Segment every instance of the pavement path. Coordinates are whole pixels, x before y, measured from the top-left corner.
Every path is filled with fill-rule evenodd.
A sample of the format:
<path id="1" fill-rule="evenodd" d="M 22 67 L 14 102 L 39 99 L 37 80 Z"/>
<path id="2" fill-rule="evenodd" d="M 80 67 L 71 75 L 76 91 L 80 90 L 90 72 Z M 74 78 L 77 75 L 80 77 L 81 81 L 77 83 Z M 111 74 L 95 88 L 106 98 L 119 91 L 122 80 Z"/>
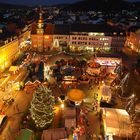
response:
<path id="1" fill-rule="evenodd" d="M 22 115 L 23 117 L 24 111 L 28 108 L 28 104 L 29 105 L 32 98 L 33 93 L 27 94 L 23 91 L 19 91 L 17 94 L 16 98 L 13 104 L 7 109 L 6 114 L 8 116 L 8 120 L 7 123 L 2 132 L 0 135 L 0 140 L 15 140 L 15 137 L 18 133 L 20 129 L 20 124 L 22 120 Z"/>
<path id="2" fill-rule="evenodd" d="M 59 128 L 61 126 L 59 125 L 61 120 L 59 119 L 61 119 L 61 115 L 62 113 L 61 112 L 60 105 L 58 105 L 54 107 L 55 111 L 54 120 L 56 121 L 53 121 L 52 128 Z"/>

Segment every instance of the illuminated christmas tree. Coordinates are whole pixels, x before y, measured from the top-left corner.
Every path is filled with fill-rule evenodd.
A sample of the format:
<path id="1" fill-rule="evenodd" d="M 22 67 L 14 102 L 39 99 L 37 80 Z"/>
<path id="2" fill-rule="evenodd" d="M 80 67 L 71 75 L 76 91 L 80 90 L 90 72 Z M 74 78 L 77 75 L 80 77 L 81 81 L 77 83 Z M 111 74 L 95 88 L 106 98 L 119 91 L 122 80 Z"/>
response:
<path id="1" fill-rule="evenodd" d="M 44 128 L 48 126 L 52 123 L 54 116 L 54 105 L 55 101 L 53 96 L 52 95 L 52 91 L 48 88 L 45 87 L 41 85 L 35 92 L 35 93 L 31 102 L 31 107 L 30 109 L 31 117 L 33 120 L 37 128 Z"/>

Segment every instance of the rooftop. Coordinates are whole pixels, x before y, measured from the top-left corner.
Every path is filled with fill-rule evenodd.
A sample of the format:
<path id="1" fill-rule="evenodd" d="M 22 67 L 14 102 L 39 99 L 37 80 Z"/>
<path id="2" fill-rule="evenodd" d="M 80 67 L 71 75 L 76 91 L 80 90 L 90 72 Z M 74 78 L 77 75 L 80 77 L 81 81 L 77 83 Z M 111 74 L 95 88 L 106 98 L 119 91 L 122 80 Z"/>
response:
<path id="1" fill-rule="evenodd" d="M 66 24 L 55 24 L 57 25 L 51 24 L 47 24 L 44 29 L 45 29 L 45 34 L 53 34 L 68 35 L 73 33 L 74 32 L 86 32 L 84 33 L 91 32 L 95 32 L 108 34 L 116 32 L 117 33 L 123 32 L 125 31 L 121 29 L 116 27 L 117 26 L 112 26 L 105 24 L 100 24 L 96 25 L 92 24 L 70 24 L 72 25 Z M 36 34 L 37 25 L 35 28 L 35 25 L 32 29 L 32 34 Z"/>
<path id="2" fill-rule="evenodd" d="M 105 126 L 105 132 L 108 136 L 108 134 L 118 136 L 128 138 L 126 137 L 131 137 L 132 135 L 132 129 L 130 123 L 130 119 L 129 114 L 125 111 L 127 110 L 120 109 L 104 108 L 103 109 L 104 122 Z"/>

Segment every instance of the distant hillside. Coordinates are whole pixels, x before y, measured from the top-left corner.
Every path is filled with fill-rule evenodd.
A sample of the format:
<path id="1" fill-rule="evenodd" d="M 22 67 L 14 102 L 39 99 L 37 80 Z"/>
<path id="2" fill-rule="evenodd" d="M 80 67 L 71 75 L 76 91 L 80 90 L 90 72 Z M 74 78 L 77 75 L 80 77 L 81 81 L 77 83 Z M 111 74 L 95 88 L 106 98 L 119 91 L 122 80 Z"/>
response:
<path id="1" fill-rule="evenodd" d="M 140 1 L 136 1 L 138 2 L 133 2 L 132 4 L 134 8 L 134 9 L 138 9 L 140 12 Z"/>
<path id="2" fill-rule="evenodd" d="M 28 9 L 30 7 L 23 5 L 16 5 L 12 4 L 0 3 L 0 9 L 13 9 L 11 8 L 18 9 Z"/>
<path id="3" fill-rule="evenodd" d="M 60 8 L 69 6 L 70 5 L 65 3 L 63 4 L 59 4 L 51 5 L 51 7 L 56 7 Z"/>
<path id="4" fill-rule="evenodd" d="M 105 11 L 111 11 L 118 10 L 116 11 L 129 8 L 132 3 L 131 4 L 128 2 L 121 0 L 84 0 L 79 2 L 78 2 L 74 4 L 68 5 L 70 6 L 65 7 L 65 9 L 77 11 L 81 10 L 82 11 L 92 10 Z"/>

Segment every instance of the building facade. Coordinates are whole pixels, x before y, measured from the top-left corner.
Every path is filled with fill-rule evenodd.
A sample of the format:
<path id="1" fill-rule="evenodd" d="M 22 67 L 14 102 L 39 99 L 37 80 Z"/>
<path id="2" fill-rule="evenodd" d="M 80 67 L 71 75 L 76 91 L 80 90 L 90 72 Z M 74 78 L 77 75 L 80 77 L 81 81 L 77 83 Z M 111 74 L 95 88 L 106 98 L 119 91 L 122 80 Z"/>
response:
<path id="1" fill-rule="evenodd" d="M 45 35 L 41 34 L 41 35 L 36 34 L 32 34 L 31 36 L 32 46 L 31 47 L 33 48 L 30 48 L 34 51 L 38 51 L 41 52 L 45 51 L 49 51 L 51 48 L 53 40 L 53 36 L 51 35 Z"/>
<path id="2" fill-rule="evenodd" d="M 7 68 L 11 66 L 13 62 L 17 59 L 20 53 L 19 46 L 19 42 L 17 38 L 13 38 L 15 39 L 6 40 L 4 46 L 3 44 L 0 48 L 0 72 L 2 72 Z"/>
<path id="3" fill-rule="evenodd" d="M 85 51 L 83 50 L 90 51 L 100 51 L 98 50 L 103 51 L 103 50 L 105 51 L 109 50 L 111 47 L 111 42 L 112 38 L 109 36 L 105 36 L 104 33 L 86 33 L 86 32 L 83 34 L 75 32 L 70 35 L 70 40 L 69 44 L 70 50 L 75 51 Z"/>
<path id="4" fill-rule="evenodd" d="M 0 41 L 0 72 L 3 72 L 6 68 L 10 67 L 13 63 L 19 56 L 21 53 L 22 52 L 28 48 L 26 47 L 29 47 L 31 42 L 30 41 L 31 31 L 28 27 L 26 28 L 25 28 L 21 31 L 19 35 L 12 37 L 6 38 L 2 38 Z"/>
<path id="5" fill-rule="evenodd" d="M 140 54 L 140 29 L 135 32 L 130 32 L 129 36 L 127 36 L 127 38 L 125 46 L 126 47 L 132 50 L 132 51 L 137 53 Z"/>
<path id="6" fill-rule="evenodd" d="M 54 24 L 48 24 L 44 25 L 42 15 L 41 13 L 38 22 L 35 26 L 36 26 L 32 31 L 31 37 L 32 41 L 32 49 L 34 50 L 41 51 L 39 52 L 47 51 L 55 49 L 62 50 L 67 49 L 70 51 L 79 51 L 77 52 L 86 51 L 95 51 L 99 52 L 118 51 L 122 51 L 123 48 L 125 43 L 126 39 L 125 31 L 122 30 L 118 28 L 110 26 L 111 25 L 105 25 L 81 24 L 73 24 L 69 25 L 61 24 L 62 25 Z"/>
<path id="7" fill-rule="evenodd" d="M 52 49 L 55 49 L 59 50 L 57 49 L 61 50 L 65 47 L 68 47 L 70 40 L 69 35 L 59 35 L 61 34 L 57 35 L 59 34 L 54 34 L 53 36 L 53 40 Z"/>
<path id="8" fill-rule="evenodd" d="M 121 52 L 125 44 L 126 40 L 125 32 L 124 34 L 122 31 L 121 35 L 117 35 L 117 34 L 112 36 L 111 47 L 111 51 L 117 52 L 115 51 Z"/>
<path id="9" fill-rule="evenodd" d="M 42 12 L 40 8 L 39 19 L 38 21 L 36 25 L 35 23 L 32 28 L 31 41 L 32 39 L 32 48 L 31 48 L 32 50 L 41 52 L 45 51 L 49 51 L 51 49 L 53 37 L 51 34 L 52 30 L 53 30 L 53 26 L 49 26 L 49 23 L 48 26 L 44 27 L 44 23 L 42 15 Z M 46 31 L 48 31 L 47 35 L 46 32 Z"/>

